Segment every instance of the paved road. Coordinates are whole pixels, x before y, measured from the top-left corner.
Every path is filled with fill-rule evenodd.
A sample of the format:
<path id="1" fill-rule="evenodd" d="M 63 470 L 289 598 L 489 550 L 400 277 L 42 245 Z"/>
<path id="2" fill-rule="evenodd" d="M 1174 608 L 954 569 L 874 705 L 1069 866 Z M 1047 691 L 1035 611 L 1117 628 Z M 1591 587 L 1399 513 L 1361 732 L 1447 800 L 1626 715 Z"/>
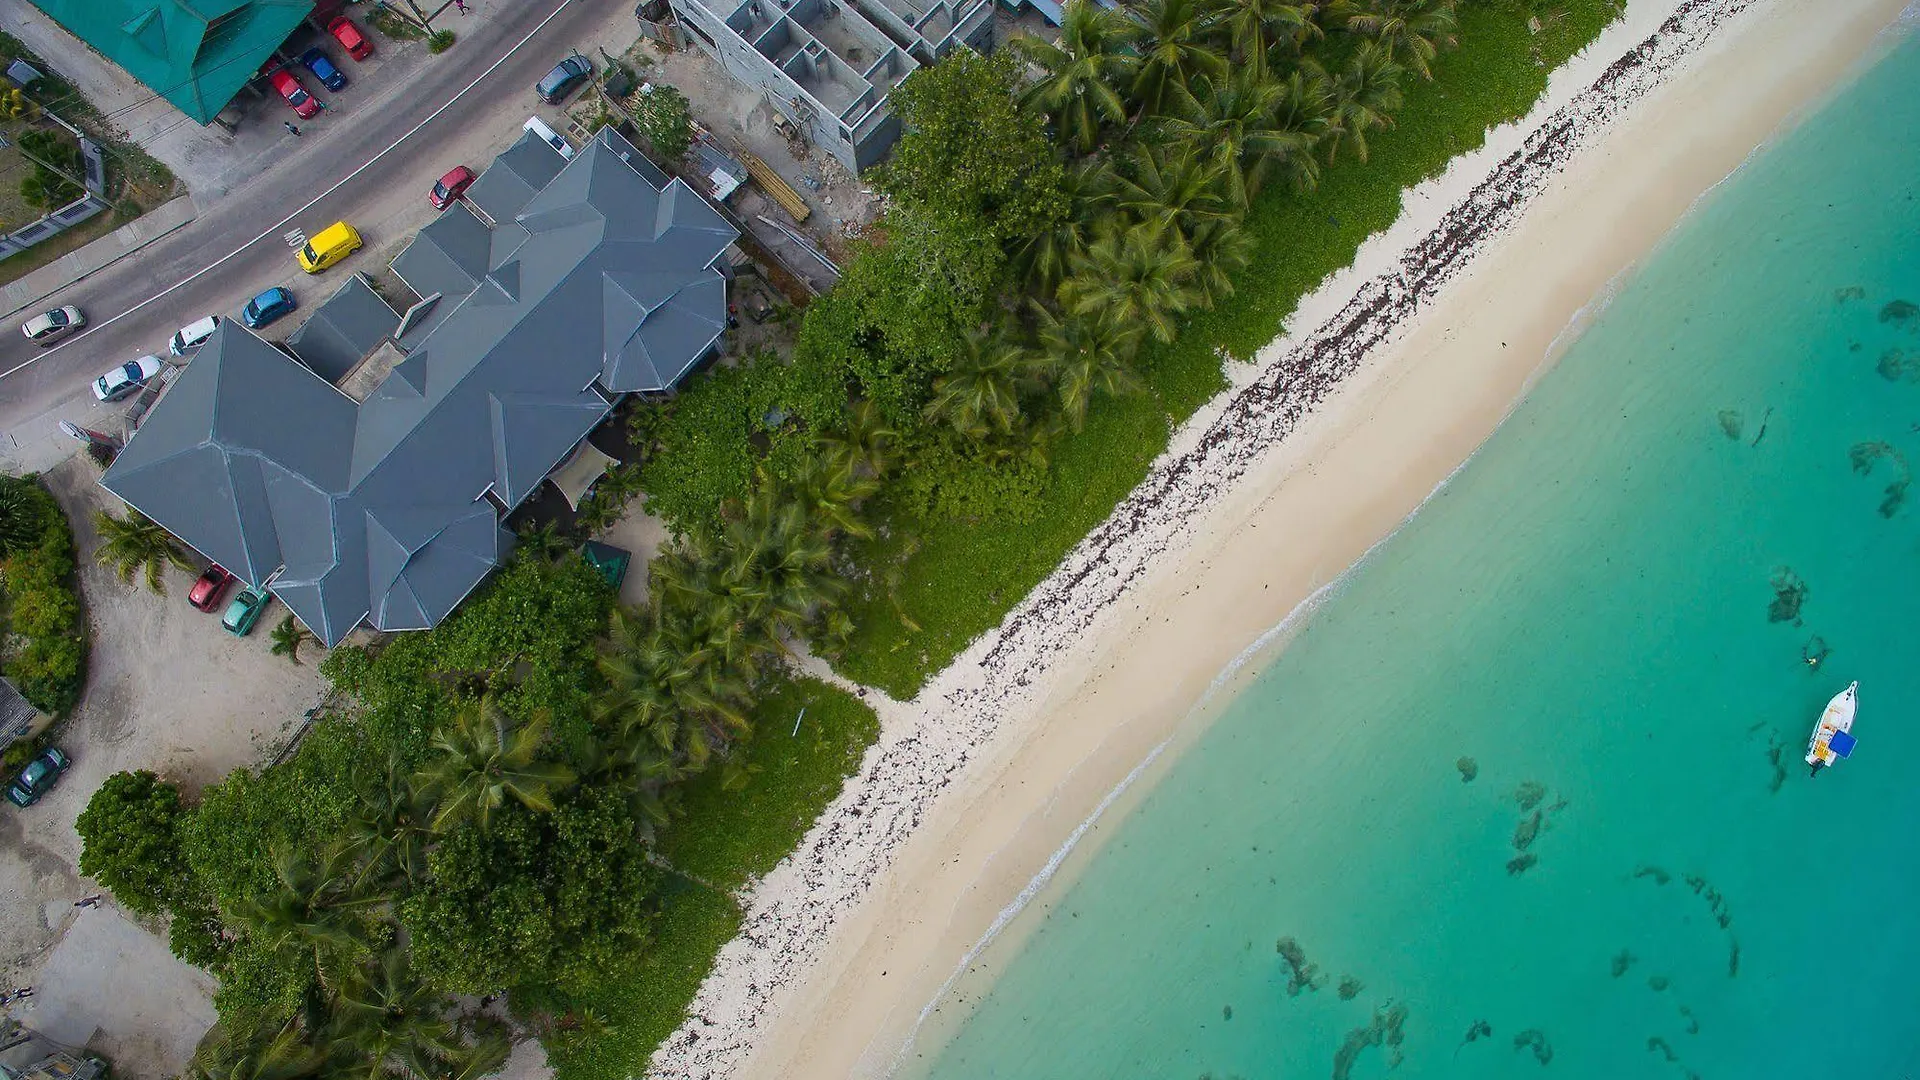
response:
<path id="1" fill-rule="evenodd" d="M 53 413 L 86 424 L 93 409 L 87 384 L 103 370 L 144 353 L 164 354 L 172 331 L 210 311 L 231 314 L 250 296 L 273 283 L 291 284 L 304 308 L 325 298 L 349 271 L 380 268 L 431 215 L 424 195 L 434 179 L 455 162 L 478 166 L 518 134 L 518 124 L 537 104 L 530 86 L 572 47 L 586 51 L 614 15 L 631 11 L 631 0 L 529 0 L 499 7 L 491 19 L 452 23 L 462 36 L 453 50 L 421 66 L 403 85 L 369 91 L 369 97 L 302 125 L 303 139 L 288 141 L 288 158 L 252 179 L 234 183 L 229 194 L 186 226 L 46 301 L 46 307 L 72 302 L 87 311 L 90 330 L 44 353 L 26 344 L 12 321 L 0 329 L 0 384 L 0 431 L 10 431 Z M 339 267 L 313 279 L 299 273 L 282 232 L 295 227 L 311 234 L 341 218 L 356 223 L 368 247 Z M 108 405 L 90 419 L 106 428 L 118 422 L 103 414 Z M 303 211 L 298 208 L 322 190 L 329 192 Z M 272 329 L 285 332 L 298 316 Z"/>

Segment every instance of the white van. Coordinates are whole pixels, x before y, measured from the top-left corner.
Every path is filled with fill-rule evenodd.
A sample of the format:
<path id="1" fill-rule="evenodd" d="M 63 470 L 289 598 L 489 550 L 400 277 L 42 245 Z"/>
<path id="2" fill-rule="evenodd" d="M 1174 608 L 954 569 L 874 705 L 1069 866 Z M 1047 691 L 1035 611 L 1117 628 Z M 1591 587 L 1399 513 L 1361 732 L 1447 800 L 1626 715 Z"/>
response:
<path id="1" fill-rule="evenodd" d="M 172 357 L 183 357 L 202 346 L 221 324 L 221 317 L 217 315 L 210 315 L 181 329 L 170 339 L 169 348 Z"/>
<path id="2" fill-rule="evenodd" d="M 523 129 L 549 144 L 566 159 L 571 160 L 576 154 L 571 144 L 550 126 L 538 117 L 529 117 L 523 125 Z"/>

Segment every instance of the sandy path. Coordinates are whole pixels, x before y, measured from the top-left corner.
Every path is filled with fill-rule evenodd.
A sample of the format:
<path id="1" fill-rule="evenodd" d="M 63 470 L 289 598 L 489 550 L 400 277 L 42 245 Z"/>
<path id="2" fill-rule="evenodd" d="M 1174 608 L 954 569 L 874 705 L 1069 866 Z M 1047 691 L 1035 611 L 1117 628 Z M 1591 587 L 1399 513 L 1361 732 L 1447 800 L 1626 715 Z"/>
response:
<path id="1" fill-rule="evenodd" d="M 1536 112 L 1410 195 L 1404 218 L 1304 303 L 1293 324 L 1318 330 L 1268 347 L 1240 384 L 1189 423 L 1149 477 L 1001 626 L 976 643 L 885 730 L 858 774 L 793 854 L 755 890 L 742 935 L 724 949 L 683 1027 L 654 1057 L 655 1076 L 865 1077 L 883 1074 L 941 985 L 1115 785 L 1178 730 L 1220 670 L 1399 524 L 1488 436 L 1548 358 L 1569 322 L 1786 119 L 1833 88 L 1902 9 L 1902 0 L 1644 0 L 1555 78 Z"/>

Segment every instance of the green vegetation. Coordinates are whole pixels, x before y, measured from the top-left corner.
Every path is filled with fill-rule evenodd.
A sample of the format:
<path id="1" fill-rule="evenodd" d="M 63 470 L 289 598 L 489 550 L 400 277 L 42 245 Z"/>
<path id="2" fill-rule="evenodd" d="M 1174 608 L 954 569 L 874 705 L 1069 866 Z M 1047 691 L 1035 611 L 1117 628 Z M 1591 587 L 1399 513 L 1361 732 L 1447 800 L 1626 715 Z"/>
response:
<path id="1" fill-rule="evenodd" d="M 107 159 L 109 199 L 116 203 L 137 199 L 150 206 L 172 195 L 177 182 L 169 169 L 138 146 L 100 110 L 46 62 L 9 34 L 0 33 L 0 69 L 15 59 L 24 60 L 45 76 L 31 85 L 24 96 L 29 107 L 9 106 L 6 115 L 30 118 L 38 106 L 47 108 L 69 123 L 80 128 L 102 146 Z"/>
<path id="2" fill-rule="evenodd" d="M 94 523 L 100 542 L 95 552 L 95 561 L 115 572 L 123 582 L 131 584 L 137 575 L 142 577 L 147 587 L 157 595 L 165 596 L 164 570 L 169 566 L 191 571 L 194 565 L 183 549 L 166 530 L 137 511 L 129 508 L 124 517 L 117 517 L 105 510 L 95 510 Z"/>
<path id="3" fill-rule="evenodd" d="M 455 1007 L 449 995 L 513 992 L 515 1007 L 560 1047 L 567 1032 L 602 1031 L 592 1020 L 601 1001 L 655 1001 L 649 1023 L 670 1030 L 738 912 L 711 883 L 765 870 L 792 846 L 875 735 L 873 714 L 841 691 L 787 677 L 777 662 L 780 638 L 811 624 L 826 586 L 819 558 L 836 526 L 806 498 L 779 497 L 765 485 L 655 563 L 650 607 L 616 613 L 609 585 L 580 557 L 535 544 L 435 630 L 398 637 L 379 652 L 337 648 L 321 666 L 353 706 L 319 721 L 290 758 L 259 773 L 238 770 L 183 808 L 177 790 L 148 774 L 120 774 L 98 791 L 80 819 L 85 866 L 136 911 L 169 915 L 171 948 L 219 976 L 220 1029 L 194 1067 L 203 1080 L 284 1058 L 283 1079 L 371 1075 L 444 1080 L 490 1072 L 505 1053 L 505 1028 Z M 790 727 L 802 706 L 810 710 L 798 738 Z M 663 971 L 694 974 L 657 987 Z M 676 935 L 656 948 L 658 927 Z"/>
<path id="4" fill-rule="evenodd" d="M 48 130 L 31 130 L 18 135 L 18 148 L 32 165 L 30 173 L 20 181 L 20 197 L 26 204 L 50 212 L 79 198 L 84 194 L 83 186 L 75 181 L 84 175 L 84 161 L 78 144 L 64 134 Z"/>
<path id="5" fill-rule="evenodd" d="M 430 54 L 440 54 L 451 48 L 457 39 L 455 32 L 447 29 L 440 29 L 432 32 L 427 38 L 427 47 Z"/>
<path id="6" fill-rule="evenodd" d="M 960 52 L 910 78 L 892 97 L 906 131 L 890 164 L 871 175 L 890 205 L 833 293 L 808 308 L 791 361 L 766 355 L 700 378 L 675 398 L 628 414 L 638 460 L 607 480 L 576 529 L 590 532 L 642 490 L 674 535 L 649 568 L 646 606 L 618 609 L 607 586 L 551 527 L 527 532 L 514 562 L 434 631 L 398 637 L 380 652 L 338 648 L 321 667 L 353 704 L 318 723 L 291 758 L 261 773 L 237 771 L 177 814 L 152 782 L 118 781 L 88 813 L 89 854 L 141 902 L 170 912 L 174 951 L 219 975 L 220 1034 L 193 1068 L 194 1080 L 271 1072 L 280 1080 L 346 1074 L 446 1080 L 483 1074 L 505 1054 L 501 1027 L 455 1008 L 448 995 L 510 991 L 516 1016 L 541 1037 L 566 1080 L 629 1078 L 675 1026 L 741 914 L 732 896 L 788 853 L 878 735 L 873 713 L 847 694 L 788 674 L 788 653 L 803 646 L 901 697 L 995 621 L 1140 479 L 1172 427 L 1222 386 L 1221 352 L 1244 358 L 1276 334 L 1298 298 L 1398 213 L 1400 191 L 1529 106 L 1553 66 L 1613 16 L 1614 0 L 1371 0 L 1320 4 L 1147 0 L 1119 14 L 1076 1 L 1057 46 L 1022 40 L 995 58 Z M 166 554 L 128 538 L 113 565 L 151 572 Z M 111 821 L 152 842 L 93 845 Z"/>
<path id="7" fill-rule="evenodd" d="M 677 162 L 687 153 L 692 141 L 692 131 L 689 102 L 681 92 L 670 85 L 658 84 L 641 89 L 630 101 L 634 125 L 646 139 L 657 156 L 668 162 Z"/>
<path id="8" fill-rule="evenodd" d="M 5 599 L 5 621 L 9 639 L 0 669 L 14 681 L 23 696 L 40 711 L 63 717 L 77 704 L 84 685 L 88 643 L 83 603 L 78 589 L 72 532 L 54 497 L 35 478 L 0 477 L 0 595 Z"/>

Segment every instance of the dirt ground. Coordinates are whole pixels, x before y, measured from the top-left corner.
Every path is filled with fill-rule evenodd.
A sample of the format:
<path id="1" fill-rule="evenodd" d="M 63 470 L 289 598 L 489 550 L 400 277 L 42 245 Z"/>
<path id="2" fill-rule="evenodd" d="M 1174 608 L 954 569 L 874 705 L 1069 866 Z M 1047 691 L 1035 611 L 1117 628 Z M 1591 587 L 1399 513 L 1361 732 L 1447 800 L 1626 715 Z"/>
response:
<path id="1" fill-rule="evenodd" d="M 47 482 L 73 522 L 93 639 L 86 695 L 57 738 L 74 763 L 55 790 L 31 808 L 0 807 L 0 978 L 8 988 L 34 986 L 35 1025 L 57 1018 L 63 1035 L 78 1033 L 114 1058 L 117 1074 L 139 1080 L 176 1075 L 212 1017 L 211 979 L 170 957 L 163 940 L 134 925 L 107 904 L 98 910 L 76 909 L 72 901 L 103 890 L 78 876 L 79 840 L 73 825 L 94 790 L 113 772 L 146 768 L 193 791 L 272 754 L 324 694 L 318 646 L 303 646 L 300 667 L 270 653 L 268 630 L 286 614 L 275 602 L 249 637 L 237 640 L 223 631 L 216 616 L 195 611 L 184 600 L 193 575 L 170 570 L 165 598 L 122 582 L 93 563 L 92 512 L 118 501 L 97 485 L 98 469 L 78 455 L 46 475 Z"/>

